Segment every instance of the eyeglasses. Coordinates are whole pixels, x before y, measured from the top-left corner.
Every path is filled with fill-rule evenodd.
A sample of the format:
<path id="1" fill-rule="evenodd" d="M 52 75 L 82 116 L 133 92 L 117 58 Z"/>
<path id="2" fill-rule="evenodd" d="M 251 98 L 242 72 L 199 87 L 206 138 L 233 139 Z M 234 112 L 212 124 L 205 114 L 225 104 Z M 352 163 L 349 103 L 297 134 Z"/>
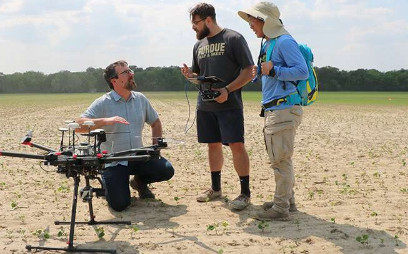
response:
<path id="1" fill-rule="evenodd" d="M 197 26 L 199 22 L 203 21 L 207 18 L 203 18 L 203 19 L 195 21 L 192 21 L 192 24 L 196 26 Z"/>
<path id="2" fill-rule="evenodd" d="M 133 70 L 129 69 L 126 70 L 118 74 L 117 76 L 124 74 L 133 74 L 134 73 Z"/>
<path id="3" fill-rule="evenodd" d="M 110 78 L 113 79 L 118 79 L 119 77 L 119 75 L 125 74 L 129 74 L 129 73 L 133 74 L 134 73 L 133 70 L 129 69 L 126 70 L 118 74 L 116 74 L 112 77 Z"/>

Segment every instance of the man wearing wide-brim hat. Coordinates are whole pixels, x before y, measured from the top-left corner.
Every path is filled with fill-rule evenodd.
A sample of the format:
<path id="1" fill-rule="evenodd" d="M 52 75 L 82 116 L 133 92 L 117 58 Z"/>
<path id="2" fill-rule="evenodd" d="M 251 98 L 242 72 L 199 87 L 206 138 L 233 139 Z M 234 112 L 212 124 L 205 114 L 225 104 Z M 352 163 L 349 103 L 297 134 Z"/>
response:
<path id="1" fill-rule="evenodd" d="M 295 85 L 297 80 L 303 80 L 308 78 L 308 69 L 297 43 L 285 28 L 280 18 L 280 11 L 275 4 L 268 2 L 260 2 L 246 10 L 237 12 L 239 16 L 249 23 L 250 27 L 255 33 L 258 38 L 262 38 L 260 54 L 258 60 L 258 66 L 253 68 L 253 76 L 260 76 L 262 80 L 262 114 L 265 118 L 264 127 L 264 136 L 268 154 L 274 171 L 276 186 L 273 202 L 263 203 L 263 210 L 256 214 L 256 219 L 267 220 L 287 220 L 290 212 L 297 211 L 293 189 L 295 181 L 292 160 L 294 142 L 296 130 L 301 121 L 303 111 L 300 105 L 293 105 L 286 100 L 287 96 L 297 92 Z"/>

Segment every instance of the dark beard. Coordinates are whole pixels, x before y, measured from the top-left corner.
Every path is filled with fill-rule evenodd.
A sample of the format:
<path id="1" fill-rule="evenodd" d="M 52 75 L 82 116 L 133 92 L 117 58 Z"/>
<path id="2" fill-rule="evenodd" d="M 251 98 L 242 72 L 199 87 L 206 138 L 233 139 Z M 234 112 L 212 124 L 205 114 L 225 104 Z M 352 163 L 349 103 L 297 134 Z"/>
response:
<path id="1" fill-rule="evenodd" d="M 210 30 L 209 29 L 206 25 L 207 24 L 204 24 L 204 28 L 201 32 L 197 31 L 196 32 L 196 38 L 199 40 L 201 40 L 206 37 L 210 34 Z"/>
<path id="2" fill-rule="evenodd" d="M 134 78 L 130 78 L 127 83 L 125 87 L 126 89 L 130 91 L 135 90 L 136 86 L 136 84 L 134 80 L 132 79 Z"/>

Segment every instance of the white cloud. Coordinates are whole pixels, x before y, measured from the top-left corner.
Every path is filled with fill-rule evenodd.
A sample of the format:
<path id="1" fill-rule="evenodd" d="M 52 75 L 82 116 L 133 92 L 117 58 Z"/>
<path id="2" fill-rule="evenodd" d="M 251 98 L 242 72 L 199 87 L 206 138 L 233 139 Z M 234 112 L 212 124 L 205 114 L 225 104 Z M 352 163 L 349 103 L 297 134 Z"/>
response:
<path id="1" fill-rule="evenodd" d="M 23 0 L 8 0 L 10 1 L 6 1 L 6 3 L 0 4 L 0 14 L 9 14 L 17 12 L 20 10 L 23 4 Z"/>
<path id="2" fill-rule="evenodd" d="M 71 28 L 73 24 L 80 22 L 81 16 L 79 11 L 68 11 L 64 12 L 56 12 L 39 16 L 31 16 L 15 17 L 7 20 L 0 23 L 0 30 L 7 28 L 13 29 L 13 27 L 21 26 L 25 26 L 29 27 L 34 30 L 38 37 L 43 38 L 49 42 L 50 42 L 50 45 L 56 45 L 62 41 L 72 33 Z M 43 43 L 42 40 L 37 43 Z"/>
<path id="3" fill-rule="evenodd" d="M 408 23 L 403 20 L 397 20 L 390 22 L 386 22 L 374 25 L 369 25 L 362 27 L 363 26 L 357 27 L 352 27 L 350 35 L 347 39 L 353 41 L 358 41 L 365 42 L 368 40 L 373 40 L 377 39 L 383 40 L 387 40 L 391 42 L 390 38 L 402 35 L 408 36 Z"/>
<path id="4" fill-rule="evenodd" d="M 198 1 L 186 0 L 159 0 L 153 1 L 115 0 L 72 0 L 68 3 L 64 0 L 55 0 L 51 2 L 47 0 L 0 0 L 0 47 L 8 49 L 0 51 L 0 59 L 11 59 L 6 62 L 0 62 L 0 71 L 6 73 L 29 70 L 37 70 L 47 73 L 56 72 L 63 69 L 75 71 L 85 70 L 88 66 L 103 67 L 110 62 L 120 59 L 126 59 L 130 63 L 141 67 L 178 65 L 191 62 L 192 48 L 196 40 L 189 18 L 189 9 L 195 5 Z M 282 18 L 287 28 L 300 43 L 307 43 L 314 51 L 317 66 L 333 66 L 343 69 L 352 69 L 356 67 L 380 66 L 382 70 L 408 68 L 406 60 L 400 58 L 406 50 L 404 44 L 408 39 L 408 19 L 403 11 L 407 4 L 393 1 L 382 2 L 375 0 L 275 0 L 281 11 Z M 216 9 L 218 22 L 223 27 L 234 29 L 244 35 L 255 59 L 258 53 L 260 41 L 249 28 L 247 23 L 238 17 L 237 12 L 253 5 L 257 0 L 210 0 Z M 392 50 L 384 50 L 384 47 L 392 47 Z M 374 52 L 378 52 L 376 58 L 372 56 Z M 388 61 L 391 57 L 396 60 Z"/>

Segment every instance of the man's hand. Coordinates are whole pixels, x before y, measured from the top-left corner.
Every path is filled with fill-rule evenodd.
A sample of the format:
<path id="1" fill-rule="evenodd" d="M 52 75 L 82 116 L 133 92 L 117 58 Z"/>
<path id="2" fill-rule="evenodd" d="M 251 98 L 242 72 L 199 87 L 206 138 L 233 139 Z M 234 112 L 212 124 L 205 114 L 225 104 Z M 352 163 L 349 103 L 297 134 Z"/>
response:
<path id="1" fill-rule="evenodd" d="M 181 67 L 181 72 L 185 77 L 186 78 L 194 78 L 195 76 L 189 67 L 184 63 L 183 62 L 183 67 Z"/>
<path id="2" fill-rule="evenodd" d="M 270 70 L 273 68 L 273 63 L 270 61 L 266 62 L 263 62 L 261 65 L 261 71 L 262 75 L 269 75 Z"/>
<path id="3" fill-rule="evenodd" d="M 252 79 L 253 79 L 257 76 L 258 72 L 258 66 L 256 65 L 255 64 L 252 68 Z"/>
<path id="4" fill-rule="evenodd" d="M 122 124 L 129 125 L 129 122 L 125 119 L 121 117 L 117 116 L 113 116 L 115 117 L 106 118 L 104 119 L 105 125 L 113 125 L 117 123 Z"/>
<path id="5" fill-rule="evenodd" d="M 226 89 L 225 88 L 222 88 L 218 89 L 212 89 L 212 90 L 220 92 L 220 95 L 214 99 L 217 103 L 223 103 L 227 100 L 229 95 Z"/>
<path id="6" fill-rule="evenodd" d="M 75 130 L 78 133 L 84 133 L 88 131 L 89 127 L 85 125 L 84 124 L 85 121 L 90 121 L 94 122 L 94 124 L 90 129 L 92 130 L 100 128 L 107 125 L 113 125 L 117 123 L 122 124 L 129 125 L 129 122 L 125 119 L 121 117 L 117 116 L 113 116 L 115 117 L 105 118 L 79 118 L 74 121 L 80 124 L 80 128 Z"/>

